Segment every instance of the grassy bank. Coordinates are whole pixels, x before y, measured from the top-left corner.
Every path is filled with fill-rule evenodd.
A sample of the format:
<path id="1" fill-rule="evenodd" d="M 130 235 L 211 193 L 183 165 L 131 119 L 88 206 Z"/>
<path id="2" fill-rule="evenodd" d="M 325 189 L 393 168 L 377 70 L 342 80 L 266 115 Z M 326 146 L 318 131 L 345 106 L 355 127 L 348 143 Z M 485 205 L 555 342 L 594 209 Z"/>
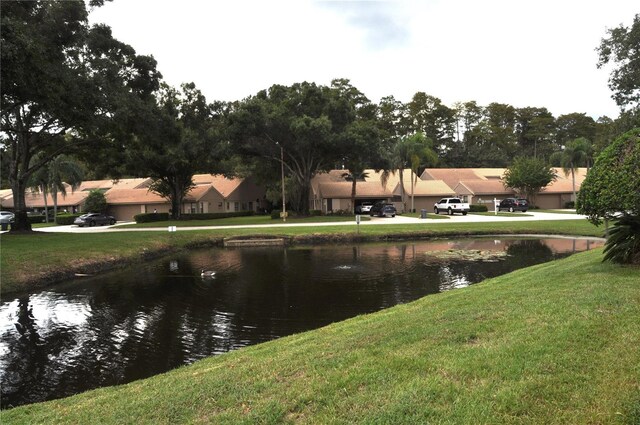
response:
<path id="1" fill-rule="evenodd" d="M 640 421 L 640 270 L 601 263 L 601 249 L 525 269 L 466 288 L 426 297 L 414 302 L 319 329 L 214 357 L 168 373 L 119 387 L 106 388 L 51 402 L 21 407 L 1 413 L 3 423 L 131 423 L 391 423 L 395 424 L 436 423 L 634 424 Z"/>
<path id="2" fill-rule="evenodd" d="M 293 243 L 329 243 L 357 241 L 369 241 L 481 234 L 521 234 L 526 233 L 601 236 L 603 231 L 584 220 L 557 221 L 478 223 L 440 223 L 430 226 L 426 224 L 388 225 L 361 225 L 358 232 L 356 225 L 351 226 L 339 225 L 334 226 L 204 230 L 184 230 L 173 233 L 163 232 L 113 232 L 86 234 L 44 233 L 35 232 L 27 235 L 6 233 L 1 235 L 0 276 L 0 290 L 4 293 L 27 290 L 72 277 L 74 273 L 95 273 L 111 268 L 138 262 L 150 257 L 186 248 L 215 244 L 227 237 L 245 237 L 257 234 L 289 238 Z"/>

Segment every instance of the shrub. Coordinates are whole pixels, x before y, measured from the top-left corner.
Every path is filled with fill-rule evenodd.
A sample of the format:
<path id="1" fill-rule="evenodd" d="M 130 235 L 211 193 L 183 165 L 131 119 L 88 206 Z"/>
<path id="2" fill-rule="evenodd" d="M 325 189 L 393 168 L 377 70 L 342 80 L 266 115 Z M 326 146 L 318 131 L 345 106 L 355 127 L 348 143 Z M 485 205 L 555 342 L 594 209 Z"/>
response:
<path id="1" fill-rule="evenodd" d="M 165 221 L 169 220 L 169 213 L 147 213 L 143 214 L 139 214 L 134 216 L 134 220 L 138 223 L 145 223 L 150 222 Z"/>
<path id="2" fill-rule="evenodd" d="M 574 209 L 575 207 L 575 202 L 573 201 L 569 201 L 564 204 L 564 208 L 569 209 Z"/>
<path id="3" fill-rule="evenodd" d="M 212 213 L 186 214 L 182 214 L 180 217 L 181 220 L 206 220 L 227 218 L 234 217 L 238 217 L 253 216 L 255 213 L 252 211 L 240 211 L 238 212 Z"/>
<path id="4" fill-rule="evenodd" d="M 320 216 L 322 215 L 322 211 L 320 210 L 310 210 L 310 216 Z"/>
<path id="5" fill-rule="evenodd" d="M 620 219 L 616 221 L 610 231 L 609 236 L 605 244 L 604 253 L 604 259 L 615 263 L 626 264 L 640 264 L 640 217 L 631 215 L 624 214 Z"/>
<path id="6" fill-rule="evenodd" d="M 470 212 L 488 212 L 488 208 L 487 205 L 477 204 L 471 204 L 470 207 Z"/>
<path id="7" fill-rule="evenodd" d="M 353 211 L 349 210 L 335 210 L 331 212 L 330 211 L 329 215 L 340 216 L 354 216 L 354 215 Z"/>
<path id="8" fill-rule="evenodd" d="M 281 210 L 272 210 L 271 213 L 271 219 L 279 219 L 280 217 Z"/>
<path id="9" fill-rule="evenodd" d="M 56 216 L 55 220 L 58 225 L 72 225 L 75 219 L 76 218 L 83 214 L 58 214 L 60 215 Z"/>
<path id="10" fill-rule="evenodd" d="M 106 211 L 107 207 L 107 202 L 104 193 L 99 190 L 91 190 L 85 201 L 84 211 L 88 212 L 101 213 Z"/>
<path id="11" fill-rule="evenodd" d="M 40 223 L 44 223 L 46 221 L 45 216 L 46 215 L 37 215 L 33 214 L 35 215 L 28 215 L 27 217 L 30 224 Z"/>

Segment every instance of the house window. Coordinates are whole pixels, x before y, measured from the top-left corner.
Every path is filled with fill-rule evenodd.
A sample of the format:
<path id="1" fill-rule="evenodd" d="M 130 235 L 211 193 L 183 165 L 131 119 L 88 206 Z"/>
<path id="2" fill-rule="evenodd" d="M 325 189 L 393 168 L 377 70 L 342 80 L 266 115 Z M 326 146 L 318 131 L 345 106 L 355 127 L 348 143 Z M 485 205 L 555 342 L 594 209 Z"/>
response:
<path id="1" fill-rule="evenodd" d="M 229 211 L 230 211 L 230 204 L 231 203 L 227 202 L 226 210 Z"/>
<path id="2" fill-rule="evenodd" d="M 248 204 L 248 210 L 253 211 L 253 202 L 250 201 Z"/>
<path id="3" fill-rule="evenodd" d="M 239 211 L 239 202 L 234 202 L 234 211 L 237 211 L 235 212 Z"/>

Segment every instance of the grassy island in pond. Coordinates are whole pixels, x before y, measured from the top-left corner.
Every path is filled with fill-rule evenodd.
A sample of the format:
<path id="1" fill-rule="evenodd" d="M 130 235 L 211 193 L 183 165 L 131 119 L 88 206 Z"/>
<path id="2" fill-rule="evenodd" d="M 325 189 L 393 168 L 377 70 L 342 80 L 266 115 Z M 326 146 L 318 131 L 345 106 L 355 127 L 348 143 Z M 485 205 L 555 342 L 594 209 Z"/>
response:
<path id="1" fill-rule="evenodd" d="M 494 278 L 468 288 L 427 296 L 417 301 L 321 328 L 207 359 L 152 378 L 117 387 L 99 389 L 65 399 L 25 406 L 2 412 L 3 423 L 23 424 L 44 423 L 130 423 L 390 423 L 399 424 L 436 423 L 637 424 L 640 417 L 640 269 L 602 263 L 602 251 L 598 249 Z"/>

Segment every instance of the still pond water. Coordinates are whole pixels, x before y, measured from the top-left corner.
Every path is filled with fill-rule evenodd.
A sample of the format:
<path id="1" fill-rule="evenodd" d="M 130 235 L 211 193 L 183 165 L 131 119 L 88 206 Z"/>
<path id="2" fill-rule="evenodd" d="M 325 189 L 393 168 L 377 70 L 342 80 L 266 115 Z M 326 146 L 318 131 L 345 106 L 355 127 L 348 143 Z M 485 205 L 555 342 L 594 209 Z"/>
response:
<path id="1" fill-rule="evenodd" d="M 205 357 L 323 326 L 331 323 L 415 300 L 426 295 L 465 286 L 518 269 L 600 246 L 602 242 L 570 239 L 552 239 L 478 238 L 413 242 L 409 243 L 276 248 L 206 249 L 150 262 L 124 270 L 56 285 L 45 290 L 6 298 L 0 304 L 0 376 L 2 391 L 2 408 L 63 397 L 98 387 L 124 383 L 154 375 Z M 450 249 L 491 251 L 506 255 L 495 261 L 439 260 L 428 253 Z M 216 270 L 215 278 L 209 279 L 200 276 L 201 269 Z"/>

